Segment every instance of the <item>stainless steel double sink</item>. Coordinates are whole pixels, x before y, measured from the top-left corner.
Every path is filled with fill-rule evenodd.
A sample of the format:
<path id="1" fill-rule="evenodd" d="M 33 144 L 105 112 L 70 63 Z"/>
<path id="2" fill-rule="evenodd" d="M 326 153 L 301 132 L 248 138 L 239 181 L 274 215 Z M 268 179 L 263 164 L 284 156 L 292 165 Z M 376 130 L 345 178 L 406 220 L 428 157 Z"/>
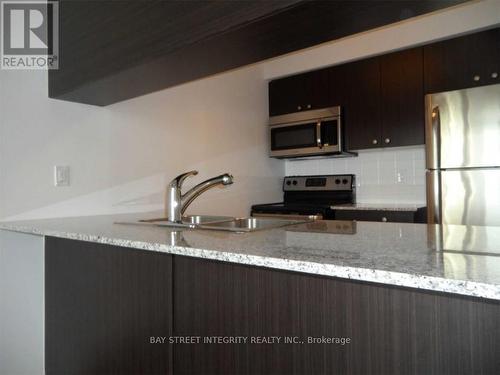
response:
<path id="1" fill-rule="evenodd" d="M 310 219 L 298 220 L 294 220 L 267 218 L 256 218 L 252 217 L 246 218 L 236 218 L 224 216 L 196 215 L 183 217 L 182 223 L 174 223 L 169 221 L 165 218 L 143 220 L 133 223 L 129 222 L 126 224 L 134 224 L 151 225 L 163 227 L 210 230 L 215 230 L 237 232 L 250 232 L 304 223 L 312 220 Z"/>

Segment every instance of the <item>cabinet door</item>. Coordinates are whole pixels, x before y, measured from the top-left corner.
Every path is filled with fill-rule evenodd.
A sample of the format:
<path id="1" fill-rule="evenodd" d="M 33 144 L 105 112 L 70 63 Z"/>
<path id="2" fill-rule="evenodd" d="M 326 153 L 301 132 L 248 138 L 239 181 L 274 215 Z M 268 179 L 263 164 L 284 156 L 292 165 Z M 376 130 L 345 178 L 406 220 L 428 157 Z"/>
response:
<path id="1" fill-rule="evenodd" d="M 307 110 L 329 107 L 332 103 L 330 96 L 330 69 L 322 69 L 272 81 L 269 84 L 269 112 L 270 116 Z"/>
<path id="2" fill-rule="evenodd" d="M 174 349 L 175 375 L 292 374 L 296 375 L 365 374 L 496 374 L 500 364 L 500 304 L 480 300 L 324 277 L 315 276 L 178 256 L 174 256 L 175 322 L 176 336 L 200 336 L 200 344 L 177 344 Z M 247 342 L 209 344 L 205 339 L 216 336 L 227 339 L 239 337 L 247 338 Z M 321 338 L 350 338 L 348 345 L 321 342 Z M 281 338 L 280 342 L 258 343 L 252 340 L 272 336 Z M 285 344 L 285 337 L 289 337 L 293 342 Z M 319 339 L 315 344 L 310 341 L 311 337 Z"/>
<path id="3" fill-rule="evenodd" d="M 302 76 L 304 84 L 304 91 L 300 96 L 298 106 L 304 110 L 318 109 L 336 105 L 332 100 L 330 92 L 330 78 L 331 68 L 327 68 L 305 73 Z"/>
<path id="4" fill-rule="evenodd" d="M 415 212 L 411 211 L 393 211 L 371 210 L 335 210 L 335 220 L 348 220 L 367 221 L 390 222 L 401 222 L 412 223 L 414 222 Z"/>
<path id="5" fill-rule="evenodd" d="M 423 83 L 423 53 L 422 48 L 415 48 L 383 56 L 380 58 L 381 72 L 382 144 L 386 147 L 391 147 L 424 144 L 425 140 L 424 133 L 425 125 Z"/>
<path id="6" fill-rule="evenodd" d="M 302 75 L 298 75 L 275 80 L 270 82 L 268 87 L 269 89 L 269 115 L 272 116 L 295 112 L 299 110 L 299 104 L 302 100 L 302 96 L 305 89 L 304 77 Z"/>
<path id="7" fill-rule="evenodd" d="M 377 147 L 381 146 L 380 97 L 380 62 L 379 58 L 372 58 L 348 64 L 346 68 L 346 72 L 349 78 L 349 84 L 347 96 L 344 102 L 343 110 L 343 117 L 348 147 L 349 150 L 365 149 Z"/>
<path id="8" fill-rule="evenodd" d="M 500 83 L 500 27 L 492 30 L 481 32 L 428 45 L 424 47 L 424 67 L 425 93 L 432 93 L 466 88 L 491 84 Z"/>
<path id="9" fill-rule="evenodd" d="M 495 84 L 500 83 L 500 27 L 493 30 L 482 33 L 477 43 L 478 47 L 476 48 L 479 50 L 477 59 L 481 62 L 480 82 L 484 84 Z"/>
<path id="10" fill-rule="evenodd" d="M 140 374 L 159 375 L 172 374 L 172 348 L 167 344 L 150 344 L 150 336 L 172 336 L 172 259 L 171 255 L 92 243 L 47 237 L 45 248 L 45 296 L 46 301 L 45 316 L 45 363 L 47 375 L 75 375 Z"/>
<path id="11" fill-rule="evenodd" d="M 350 96 L 350 92 L 352 88 L 351 75 L 351 64 L 342 64 L 330 68 L 328 73 L 329 87 L 328 97 L 331 104 L 337 106 L 341 106 L 342 116 L 346 109 L 346 103 Z"/>

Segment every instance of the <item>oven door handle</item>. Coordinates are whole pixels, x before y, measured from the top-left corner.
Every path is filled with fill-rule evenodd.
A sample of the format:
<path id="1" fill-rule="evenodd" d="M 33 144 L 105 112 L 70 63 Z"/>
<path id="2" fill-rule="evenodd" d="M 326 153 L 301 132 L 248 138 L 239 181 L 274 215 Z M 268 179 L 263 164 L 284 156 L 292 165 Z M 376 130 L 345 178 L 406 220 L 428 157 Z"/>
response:
<path id="1" fill-rule="evenodd" d="M 319 214 L 310 215 L 292 214 L 282 214 L 260 213 L 252 213 L 251 217 L 273 218 L 279 219 L 298 220 L 302 220 L 306 219 L 311 220 L 321 220 L 323 219 L 323 215 Z"/>
<path id="2" fill-rule="evenodd" d="M 316 125 L 316 135 L 317 147 L 321 149 L 322 148 L 323 148 L 321 133 L 321 121 L 318 121 Z"/>

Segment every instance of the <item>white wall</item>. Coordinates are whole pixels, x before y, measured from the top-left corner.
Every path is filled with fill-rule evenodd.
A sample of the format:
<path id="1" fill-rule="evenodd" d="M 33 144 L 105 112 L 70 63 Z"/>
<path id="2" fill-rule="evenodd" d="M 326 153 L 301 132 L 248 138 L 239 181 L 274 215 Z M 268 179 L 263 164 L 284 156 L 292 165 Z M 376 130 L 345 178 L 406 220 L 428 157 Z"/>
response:
<path id="1" fill-rule="evenodd" d="M 198 169 L 201 174 L 191 179 L 190 184 L 226 171 L 235 174 L 235 184 L 225 189 L 214 189 L 193 204 L 192 211 L 220 214 L 248 215 L 251 202 L 280 200 L 280 181 L 284 173 L 284 162 L 268 159 L 266 83 L 259 67 L 255 66 L 191 83 L 107 107 L 101 108 L 47 99 L 47 75 L 36 72 L 1 71 L 1 130 L 0 199 L 2 216 L 14 219 L 32 217 L 63 216 L 156 210 L 162 208 L 164 188 L 169 180 L 185 170 Z M 57 164 L 71 166 L 71 186 L 57 188 L 53 186 L 53 166 Z"/>
<path id="2" fill-rule="evenodd" d="M 163 205 L 163 188 L 168 180 L 183 171 L 196 168 L 202 173 L 196 180 L 229 170 L 236 176 L 236 183 L 225 191 L 217 189 L 193 204 L 192 211 L 239 215 L 247 215 L 250 204 L 280 200 L 280 180 L 285 172 L 285 162 L 267 159 L 267 80 L 278 77 L 359 58 L 491 26 L 500 23 L 500 0 L 485 0 L 456 7 L 290 54 L 285 56 L 106 107 L 100 108 L 48 99 L 46 73 L 24 71 L 0 71 L 0 217 L 10 219 L 157 210 Z M 72 166 L 72 186 L 64 188 L 53 188 L 53 168 L 55 164 Z"/>

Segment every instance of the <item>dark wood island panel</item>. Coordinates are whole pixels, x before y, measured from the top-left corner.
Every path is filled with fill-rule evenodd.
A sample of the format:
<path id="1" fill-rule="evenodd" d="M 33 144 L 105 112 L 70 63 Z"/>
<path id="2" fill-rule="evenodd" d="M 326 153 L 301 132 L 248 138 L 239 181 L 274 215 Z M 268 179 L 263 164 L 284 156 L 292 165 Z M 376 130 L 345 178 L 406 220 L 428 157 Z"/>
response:
<path id="1" fill-rule="evenodd" d="M 344 337 L 352 339 L 347 345 L 323 344 L 221 344 L 177 345 L 174 352 L 175 374 L 343 374 L 399 374 L 452 375 L 465 374 L 498 374 L 500 367 L 500 304 L 492 301 L 323 277 L 175 256 L 174 260 L 175 276 L 174 324 L 176 335 L 217 336 L 296 336 L 306 343 L 307 337 Z"/>
<path id="2" fill-rule="evenodd" d="M 172 374 L 172 347 L 168 345 L 154 345 L 149 343 L 150 336 L 171 336 L 172 330 L 172 255 L 80 241 L 47 237 L 45 249 L 45 358 L 47 375 L 99 375 L 122 374 L 147 375 Z"/>
<path id="3" fill-rule="evenodd" d="M 497 301 L 285 271 L 80 241 L 47 237 L 45 251 L 46 375 L 160 374 L 315 374 L 413 374 L 437 375 L 450 374 L 498 374 L 500 367 L 500 305 Z M 150 344 L 150 336 L 157 337 L 221 337 L 239 339 L 239 343 L 201 344 Z M 308 337 L 350 339 L 346 344 L 308 343 Z M 267 343 L 253 343 L 252 340 L 267 338 Z M 287 336 L 292 343 L 283 343 Z"/>

